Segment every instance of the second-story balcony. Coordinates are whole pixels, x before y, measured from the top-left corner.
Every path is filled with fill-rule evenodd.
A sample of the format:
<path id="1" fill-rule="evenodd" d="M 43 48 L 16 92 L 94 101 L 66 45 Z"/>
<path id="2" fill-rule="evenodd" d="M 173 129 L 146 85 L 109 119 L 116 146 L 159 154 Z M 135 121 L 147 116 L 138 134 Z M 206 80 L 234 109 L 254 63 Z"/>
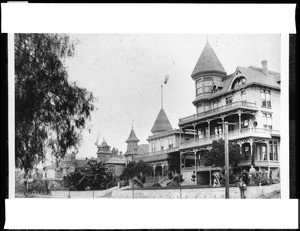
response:
<path id="1" fill-rule="evenodd" d="M 177 147 L 174 147 L 165 149 L 159 150 L 158 150 L 151 152 L 146 153 L 148 154 L 143 154 L 145 155 L 152 156 L 156 155 L 167 154 L 175 152 L 176 152 L 180 149 Z"/>
<path id="2" fill-rule="evenodd" d="M 137 161 L 141 160 L 145 162 L 149 162 L 165 160 L 171 158 L 175 158 L 175 156 L 173 155 L 169 155 L 173 153 L 174 154 L 178 152 L 179 152 L 179 147 L 172 147 L 174 148 L 170 148 L 162 150 L 158 150 L 154 152 L 149 152 L 145 154 L 137 155 L 133 158 Z"/>
<path id="3" fill-rule="evenodd" d="M 258 111 L 258 108 L 256 104 L 252 102 L 242 101 L 237 101 L 230 104 L 225 105 L 215 108 L 196 114 L 187 117 L 181 118 L 179 120 L 179 126 L 203 119 L 208 117 L 217 115 L 218 114 L 227 112 L 239 109 L 247 109 L 255 111 Z"/>
<path id="4" fill-rule="evenodd" d="M 234 140 L 241 139 L 249 137 L 266 138 L 271 138 L 273 134 L 278 134 L 279 136 L 280 132 L 276 130 L 268 130 L 261 128 L 243 128 L 245 129 L 229 131 L 228 134 L 228 139 L 230 140 Z M 182 141 L 180 145 L 180 150 L 185 149 L 197 147 L 202 146 L 211 145 L 214 140 L 223 139 L 224 139 L 224 133 L 216 135 L 212 135 L 205 137 L 192 139 L 190 140 Z"/>

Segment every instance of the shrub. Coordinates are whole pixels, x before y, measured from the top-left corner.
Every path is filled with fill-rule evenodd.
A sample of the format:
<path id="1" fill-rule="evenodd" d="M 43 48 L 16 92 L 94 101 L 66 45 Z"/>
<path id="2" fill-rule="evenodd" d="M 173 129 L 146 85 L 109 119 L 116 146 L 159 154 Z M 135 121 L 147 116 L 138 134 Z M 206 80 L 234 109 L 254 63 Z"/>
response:
<path id="1" fill-rule="evenodd" d="M 173 174 L 170 170 L 168 173 L 168 178 L 169 180 L 173 179 Z"/>
<path id="2" fill-rule="evenodd" d="M 28 184 L 28 191 L 32 193 L 33 192 L 45 193 L 47 189 L 45 182 L 41 180 L 34 179 L 33 181 Z"/>
<path id="3" fill-rule="evenodd" d="M 155 182 L 152 186 L 153 187 L 162 187 L 159 183 Z"/>
<path id="4" fill-rule="evenodd" d="M 181 174 L 180 175 L 178 174 L 176 175 L 175 175 L 171 182 L 170 181 L 167 185 L 167 187 L 175 187 L 173 186 L 179 187 L 184 180 Z"/>

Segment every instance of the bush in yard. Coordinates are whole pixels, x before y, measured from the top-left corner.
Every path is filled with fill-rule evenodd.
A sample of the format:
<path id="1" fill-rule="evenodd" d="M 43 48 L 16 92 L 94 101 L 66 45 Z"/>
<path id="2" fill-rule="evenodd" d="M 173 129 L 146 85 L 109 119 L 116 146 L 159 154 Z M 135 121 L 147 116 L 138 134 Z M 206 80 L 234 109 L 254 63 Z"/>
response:
<path id="1" fill-rule="evenodd" d="M 65 179 L 73 190 L 74 187 L 77 190 L 85 190 L 86 187 L 90 187 L 91 190 L 107 189 L 109 187 L 116 185 L 116 180 L 113 174 L 109 172 L 108 171 L 107 167 L 101 162 L 99 162 L 98 164 L 96 160 L 90 160 L 86 165 L 80 168 L 79 167 L 75 168 L 75 172 L 69 173 Z"/>
<path id="2" fill-rule="evenodd" d="M 163 187 L 157 182 L 155 182 L 155 183 L 151 186 L 156 188 L 157 187 Z"/>
<path id="3" fill-rule="evenodd" d="M 16 170 L 15 173 L 15 192 L 18 193 L 24 193 L 24 192 L 26 189 L 26 187 L 23 176 L 24 176 L 20 170 Z"/>
<path id="4" fill-rule="evenodd" d="M 173 180 L 166 185 L 169 187 L 180 187 L 182 182 L 184 181 L 183 176 L 182 178 L 182 174 L 176 174 L 173 179 Z"/>
<path id="5" fill-rule="evenodd" d="M 45 193 L 46 191 L 46 185 L 44 181 L 35 179 L 33 181 L 28 184 L 28 191 L 32 193 Z"/>
<path id="6" fill-rule="evenodd" d="M 168 178 L 169 180 L 173 179 L 173 174 L 170 170 L 168 173 Z"/>
<path id="7" fill-rule="evenodd" d="M 128 163 L 124 170 L 123 171 L 120 177 L 121 180 L 127 180 L 132 179 L 135 177 L 140 177 L 141 175 L 147 177 L 152 175 L 153 168 L 147 163 L 142 162 L 144 161 L 134 162 L 135 161 Z"/>

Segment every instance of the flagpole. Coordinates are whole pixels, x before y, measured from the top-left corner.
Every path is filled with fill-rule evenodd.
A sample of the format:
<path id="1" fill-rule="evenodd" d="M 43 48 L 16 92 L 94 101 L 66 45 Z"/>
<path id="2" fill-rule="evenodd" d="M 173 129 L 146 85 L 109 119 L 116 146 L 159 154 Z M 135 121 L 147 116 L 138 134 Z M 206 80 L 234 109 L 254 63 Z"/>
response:
<path id="1" fill-rule="evenodd" d="M 163 109 L 163 81 L 161 81 L 161 109 Z M 166 75 L 164 80 L 164 84 L 166 84 L 169 78 L 169 75 Z"/>

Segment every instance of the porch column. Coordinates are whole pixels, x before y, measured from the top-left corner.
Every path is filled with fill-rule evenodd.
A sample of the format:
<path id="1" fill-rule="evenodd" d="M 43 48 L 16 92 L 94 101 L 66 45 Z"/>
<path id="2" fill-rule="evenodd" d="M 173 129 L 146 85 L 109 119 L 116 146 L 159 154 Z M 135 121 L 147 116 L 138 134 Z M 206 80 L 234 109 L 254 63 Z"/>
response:
<path id="1" fill-rule="evenodd" d="M 196 129 L 195 131 L 196 124 L 193 124 L 193 128 L 194 138 L 194 144 L 196 141 Z"/>
<path id="2" fill-rule="evenodd" d="M 280 143 L 278 139 L 277 144 L 277 157 L 279 164 L 280 162 Z"/>
<path id="3" fill-rule="evenodd" d="M 238 129 L 240 133 L 241 131 L 241 110 L 238 110 L 238 121 L 239 119 L 238 125 Z"/>
<path id="4" fill-rule="evenodd" d="M 182 130 L 183 129 L 179 128 L 179 144 L 180 146 L 182 142 L 181 137 Z"/>
<path id="5" fill-rule="evenodd" d="M 224 118 L 226 118 L 224 116 L 221 117 L 222 121 L 222 135 L 224 140 L 225 138 L 225 130 L 224 132 L 225 128 Z"/>
<path id="6" fill-rule="evenodd" d="M 270 160 L 269 145 L 269 140 L 267 140 L 266 143 L 266 153 L 267 151 L 266 155 L 267 154 L 268 168 L 268 173 L 267 177 L 270 178 Z"/>
<path id="7" fill-rule="evenodd" d="M 240 149 L 240 153 L 242 156 L 242 142 L 237 143 L 239 144 Z"/>
<path id="8" fill-rule="evenodd" d="M 211 170 L 209 166 L 209 185 L 211 185 Z"/>
<path id="9" fill-rule="evenodd" d="M 266 148 L 267 160 L 270 161 L 270 157 L 269 148 L 269 143 L 267 140 L 266 144 Z"/>
<path id="10" fill-rule="evenodd" d="M 185 168 L 186 167 L 185 163 L 186 155 L 183 155 L 183 167 Z"/>
<path id="11" fill-rule="evenodd" d="M 183 128 L 183 139 L 185 143 L 185 130 Z"/>
<path id="12" fill-rule="evenodd" d="M 197 184 L 197 150 L 194 149 L 193 151 L 194 153 L 195 169 L 195 177 L 196 175 L 195 181 L 196 182 L 194 182 L 196 186 Z"/>
<path id="13" fill-rule="evenodd" d="M 207 121 L 208 125 L 208 137 L 210 137 L 210 120 Z"/>
<path id="14" fill-rule="evenodd" d="M 156 166 L 154 164 L 153 166 L 154 177 L 155 179 L 155 170 Z"/>
<path id="15" fill-rule="evenodd" d="M 161 166 L 161 178 L 165 177 L 164 176 L 164 170 L 165 164 L 162 163 Z"/>
<path id="16" fill-rule="evenodd" d="M 179 169 L 181 175 L 182 165 L 182 152 L 180 150 L 180 168 Z"/>
<path id="17" fill-rule="evenodd" d="M 250 161 L 252 165 L 253 163 L 252 162 L 253 148 L 253 140 L 254 139 L 250 138 Z"/>

